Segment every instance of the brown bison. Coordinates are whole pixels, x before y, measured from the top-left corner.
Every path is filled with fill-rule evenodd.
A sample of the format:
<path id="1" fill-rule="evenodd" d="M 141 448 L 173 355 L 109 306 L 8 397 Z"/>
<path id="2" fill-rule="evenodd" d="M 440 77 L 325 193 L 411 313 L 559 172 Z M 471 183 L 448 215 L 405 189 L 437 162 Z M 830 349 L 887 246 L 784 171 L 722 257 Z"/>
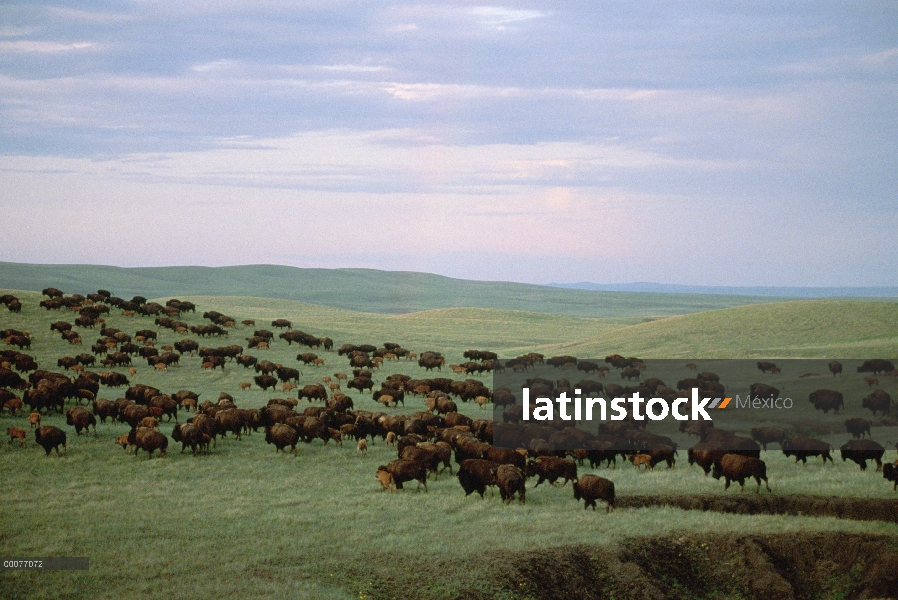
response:
<path id="1" fill-rule="evenodd" d="M 875 417 L 878 410 L 885 414 L 889 412 L 891 399 L 889 394 L 883 390 L 877 389 L 863 399 L 861 408 L 870 409 Z"/>
<path id="2" fill-rule="evenodd" d="M 760 444 L 765 451 L 767 450 L 766 445 L 769 443 L 775 443 L 782 444 L 786 432 L 783 429 L 775 427 L 755 427 L 750 429 L 750 438 Z"/>
<path id="3" fill-rule="evenodd" d="M 95 438 L 97 436 L 96 429 L 96 419 L 93 413 L 80 406 L 76 406 L 66 412 L 67 422 L 68 426 L 74 426 L 76 430 L 76 435 L 80 435 L 82 429 L 87 430 L 93 425 Z"/>
<path id="4" fill-rule="evenodd" d="M 579 479 L 574 481 L 573 486 L 574 499 L 577 501 L 583 499 L 585 503 L 584 508 L 587 509 L 592 505 L 594 512 L 596 509 L 596 501 L 599 500 L 606 502 L 606 512 L 612 511 L 615 506 L 615 490 L 613 482 L 604 478 L 590 474 L 584 474 Z"/>
<path id="5" fill-rule="evenodd" d="M 877 374 L 884 373 L 895 370 L 894 364 L 890 361 L 881 359 L 865 360 L 862 365 L 856 368 L 858 373 L 871 373 L 875 375 Z"/>
<path id="6" fill-rule="evenodd" d="M 737 481 L 740 485 L 743 492 L 746 478 L 754 477 L 758 485 L 756 492 L 759 493 L 762 479 L 770 492 L 766 471 L 766 464 L 760 459 L 733 454 L 725 454 L 717 465 L 715 464 L 712 475 L 716 479 L 725 478 L 725 489 L 729 488 L 731 481 Z"/>
<path id="7" fill-rule="evenodd" d="M 476 491 L 482 498 L 487 487 L 497 485 L 496 475 L 499 465 L 491 461 L 480 459 L 466 459 L 461 461 L 459 470 L 457 474 L 459 481 L 467 496 Z"/>
<path id="8" fill-rule="evenodd" d="M 427 472 L 424 465 L 414 461 L 402 459 L 391 460 L 387 465 L 380 465 L 377 470 L 379 472 L 384 471 L 390 474 L 397 489 L 403 489 L 403 483 L 407 481 L 415 480 L 419 482 L 418 489 L 422 486 L 427 493 Z"/>
<path id="9" fill-rule="evenodd" d="M 270 444 L 274 444 L 276 448 L 276 453 L 283 450 L 289 445 L 291 448 L 291 452 L 296 453 L 296 445 L 299 438 L 299 434 L 294 428 L 282 423 L 276 423 L 271 426 L 265 428 L 265 441 Z"/>
<path id="10" fill-rule="evenodd" d="M 854 439 L 863 438 L 865 434 L 869 436 L 871 430 L 872 422 L 869 420 L 861 418 L 853 418 L 845 420 L 846 431 L 851 434 Z"/>
<path id="11" fill-rule="evenodd" d="M 797 436 L 785 439 L 781 444 L 784 456 L 795 456 L 795 462 L 801 461 L 805 465 L 809 456 L 821 456 L 825 465 L 827 459 L 833 464 L 833 460 L 830 455 L 831 447 L 828 443 L 805 436 Z"/>
<path id="12" fill-rule="evenodd" d="M 137 428 L 130 431 L 128 435 L 128 443 L 135 447 L 135 457 L 139 448 L 148 452 L 148 459 L 151 459 L 155 450 L 160 450 L 160 456 L 165 457 L 168 444 L 168 438 L 160 432 L 153 429 L 143 428 Z"/>
<path id="13" fill-rule="evenodd" d="M 576 464 L 573 460 L 552 456 L 541 456 L 527 464 L 527 476 L 537 476 L 538 480 L 534 487 L 547 480 L 554 486 L 559 478 L 563 478 L 564 480 L 562 487 L 569 481 L 577 481 L 577 468 Z"/>
<path id="14" fill-rule="evenodd" d="M 824 389 L 820 389 L 809 394 L 809 400 L 817 410 L 823 410 L 826 415 L 831 410 L 837 413 L 840 408 L 844 408 L 844 399 L 842 393 L 834 390 Z"/>
<path id="15" fill-rule="evenodd" d="M 828 366 L 830 371 L 834 377 L 837 375 L 841 375 L 843 368 L 842 364 L 838 361 L 831 361 Z"/>
<path id="16" fill-rule="evenodd" d="M 19 440 L 21 446 L 25 446 L 26 442 L 26 432 L 24 429 L 13 427 L 7 428 L 7 434 L 9 435 L 10 439 L 9 443 L 12 444 L 15 440 Z"/>
<path id="17" fill-rule="evenodd" d="M 898 465 L 886 463 L 883 467 L 883 477 L 888 481 L 893 481 L 893 490 L 898 490 Z"/>
<path id="18" fill-rule="evenodd" d="M 500 464 L 496 471 L 496 480 L 500 493 L 502 499 L 505 504 L 509 504 L 517 492 L 519 501 L 523 504 L 527 503 L 525 499 L 526 489 L 526 478 L 524 472 L 519 468 L 510 464 Z"/>
<path id="19" fill-rule="evenodd" d="M 54 426 L 41 426 L 35 432 L 35 439 L 38 444 L 44 448 L 47 456 L 49 456 L 51 450 L 55 449 L 58 456 L 59 454 L 59 446 L 63 446 L 63 452 L 67 454 L 67 448 L 66 441 L 67 437 L 64 431 Z"/>
<path id="20" fill-rule="evenodd" d="M 877 471 L 882 468 L 882 458 L 885 451 L 884 447 L 878 443 L 870 439 L 852 439 L 840 447 L 843 462 L 849 459 L 858 464 L 862 471 L 866 469 L 866 461 L 869 460 L 875 461 L 877 465 Z"/>

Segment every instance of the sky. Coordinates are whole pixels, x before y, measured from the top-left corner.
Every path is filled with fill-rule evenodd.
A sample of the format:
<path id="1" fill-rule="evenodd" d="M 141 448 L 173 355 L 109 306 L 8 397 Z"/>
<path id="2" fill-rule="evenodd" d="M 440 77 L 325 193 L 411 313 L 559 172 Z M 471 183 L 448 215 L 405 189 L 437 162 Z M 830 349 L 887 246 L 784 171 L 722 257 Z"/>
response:
<path id="1" fill-rule="evenodd" d="M 847 286 L 895 285 L 898 270 L 898 2 L 700 2 L 549 1 L 499 2 L 154 0 L 51 2 L 4 1 L 0 7 L 0 261 L 131 266 L 271 264 L 422 271 L 462 278 L 529 282 L 654 282 L 700 285 Z"/>

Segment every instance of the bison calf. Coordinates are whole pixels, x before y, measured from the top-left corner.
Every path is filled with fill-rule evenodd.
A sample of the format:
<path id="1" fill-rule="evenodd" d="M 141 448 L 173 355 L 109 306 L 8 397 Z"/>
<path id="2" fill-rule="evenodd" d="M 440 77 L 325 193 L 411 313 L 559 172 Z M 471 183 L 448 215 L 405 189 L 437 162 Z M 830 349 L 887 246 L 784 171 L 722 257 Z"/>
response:
<path id="1" fill-rule="evenodd" d="M 10 437 L 10 444 L 12 444 L 14 440 L 18 439 L 21 446 L 25 446 L 26 442 L 26 433 L 24 429 L 13 427 L 7 428 L 7 433 Z"/>

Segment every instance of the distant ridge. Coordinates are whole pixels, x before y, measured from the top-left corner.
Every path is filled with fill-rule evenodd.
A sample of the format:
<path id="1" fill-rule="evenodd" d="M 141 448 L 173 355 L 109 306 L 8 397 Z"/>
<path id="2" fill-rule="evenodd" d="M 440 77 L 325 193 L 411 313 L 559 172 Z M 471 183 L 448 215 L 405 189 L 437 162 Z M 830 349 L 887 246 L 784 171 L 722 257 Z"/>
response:
<path id="1" fill-rule="evenodd" d="M 365 312 L 399 314 L 431 309 L 476 307 L 526 311 L 580 317 L 624 318 L 679 315 L 743 305 L 770 302 L 774 299 L 748 296 L 602 291 L 554 288 L 546 286 L 496 281 L 492 282 L 465 280 L 425 273 L 355 269 L 318 269 L 271 265 L 216 267 L 183 266 L 126 268 L 96 265 L 46 265 L 0 262 L 0 288 L 14 290 L 41 290 L 52 285 L 67 293 L 91 293 L 102 287 L 121 297 L 140 295 L 150 298 L 181 296 L 249 296 L 291 300 Z"/>
<path id="2" fill-rule="evenodd" d="M 898 297 L 898 287 L 788 287 L 766 286 L 701 286 L 640 282 L 616 284 L 600 284 L 589 282 L 579 282 L 575 283 L 548 283 L 548 287 L 594 291 L 682 294 L 702 294 L 803 299 L 816 298 L 889 298 Z"/>

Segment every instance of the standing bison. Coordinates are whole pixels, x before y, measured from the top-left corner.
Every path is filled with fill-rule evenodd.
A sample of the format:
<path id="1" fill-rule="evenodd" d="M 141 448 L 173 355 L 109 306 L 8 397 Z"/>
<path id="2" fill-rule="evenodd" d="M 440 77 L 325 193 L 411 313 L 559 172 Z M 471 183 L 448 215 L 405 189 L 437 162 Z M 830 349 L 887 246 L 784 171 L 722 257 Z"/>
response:
<path id="1" fill-rule="evenodd" d="M 585 474 L 573 483 L 573 489 L 574 497 L 576 501 L 583 499 L 585 503 L 584 508 L 587 509 L 592 505 L 594 512 L 596 509 L 596 501 L 599 500 L 606 502 L 606 512 L 613 510 L 615 506 L 615 490 L 613 482 L 604 478 L 590 474 Z"/>
<path id="2" fill-rule="evenodd" d="M 35 439 L 38 444 L 44 448 L 47 456 L 49 456 L 51 450 L 55 449 L 58 456 L 59 454 L 59 446 L 63 446 L 63 452 L 67 453 L 67 446 L 66 442 L 67 438 L 66 433 L 62 430 L 54 426 L 42 426 L 35 431 Z"/>
<path id="3" fill-rule="evenodd" d="M 760 459 L 733 454 L 725 454 L 714 467 L 712 475 L 716 479 L 725 478 L 725 489 L 729 488 L 731 481 L 735 481 L 739 483 L 743 492 L 746 478 L 754 477 L 758 485 L 756 492 L 760 492 L 761 481 L 763 480 L 769 492 L 770 490 L 766 472 L 766 464 Z"/>

